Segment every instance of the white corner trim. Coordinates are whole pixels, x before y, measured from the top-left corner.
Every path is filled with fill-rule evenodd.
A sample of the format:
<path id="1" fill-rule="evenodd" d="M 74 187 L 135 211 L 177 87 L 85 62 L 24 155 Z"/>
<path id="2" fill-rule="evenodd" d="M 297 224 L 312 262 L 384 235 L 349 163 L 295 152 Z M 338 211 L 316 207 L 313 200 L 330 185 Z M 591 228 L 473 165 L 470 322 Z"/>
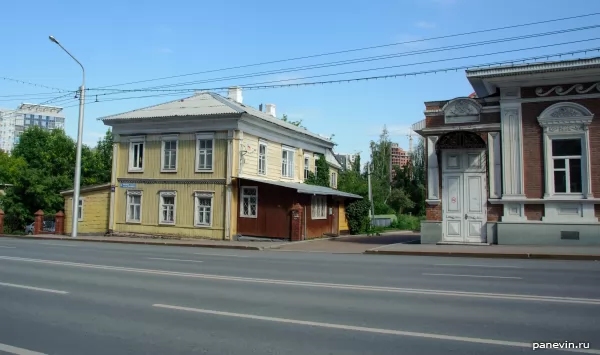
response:
<path id="1" fill-rule="evenodd" d="M 502 163 L 501 158 L 501 147 L 500 142 L 501 138 L 499 132 L 489 132 L 488 135 L 488 153 L 489 159 L 488 163 L 489 177 L 489 194 L 490 198 L 500 198 L 502 193 L 501 186 Z"/>
<path id="2" fill-rule="evenodd" d="M 428 136 L 427 139 L 427 200 L 440 200 L 441 198 L 439 188 L 439 174 L 438 159 L 436 149 L 436 143 L 439 137 L 437 136 Z"/>
<path id="3" fill-rule="evenodd" d="M 522 128 L 521 107 L 521 103 L 501 103 L 501 135 L 502 143 L 501 147 L 502 151 L 502 177 L 502 191 L 503 195 L 524 197 L 524 178 L 523 155 L 523 139 Z"/>

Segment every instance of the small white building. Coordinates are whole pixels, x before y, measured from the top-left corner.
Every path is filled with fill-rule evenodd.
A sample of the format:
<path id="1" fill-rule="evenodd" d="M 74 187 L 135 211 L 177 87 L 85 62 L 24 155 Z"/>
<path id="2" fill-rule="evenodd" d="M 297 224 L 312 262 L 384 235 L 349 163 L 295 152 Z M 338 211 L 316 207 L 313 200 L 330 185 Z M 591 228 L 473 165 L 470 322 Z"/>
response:
<path id="1" fill-rule="evenodd" d="M 9 153 L 13 149 L 15 144 L 18 143 L 21 135 L 28 127 L 37 126 L 47 130 L 51 130 L 59 128 L 64 130 L 65 118 L 62 107 L 35 104 L 23 103 L 16 110 L 0 109 L 0 149 Z"/>

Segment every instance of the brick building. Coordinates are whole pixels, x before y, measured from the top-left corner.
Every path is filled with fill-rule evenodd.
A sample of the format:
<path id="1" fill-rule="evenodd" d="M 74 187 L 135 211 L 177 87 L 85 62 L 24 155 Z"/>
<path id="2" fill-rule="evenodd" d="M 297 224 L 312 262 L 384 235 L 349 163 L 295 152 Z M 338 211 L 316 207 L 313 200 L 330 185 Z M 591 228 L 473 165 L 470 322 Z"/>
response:
<path id="1" fill-rule="evenodd" d="M 407 164 L 408 164 L 410 157 L 408 152 L 399 147 L 400 146 L 396 143 L 392 143 L 391 146 L 391 163 L 392 167 L 397 167 L 395 166 L 402 168 Z"/>
<path id="2" fill-rule="evenodd" d="M 413 129 L 426 139 L 427 186 L 427 217 L 422 226 L 422 242 L 570 245 L 600 245 L 600 117 L 600 62 L 600 58 L 585 59 L 466 70 L 466 75 L 477 95 L 449 100 L 426 102 L 425 119 L 413 125 Z"/>

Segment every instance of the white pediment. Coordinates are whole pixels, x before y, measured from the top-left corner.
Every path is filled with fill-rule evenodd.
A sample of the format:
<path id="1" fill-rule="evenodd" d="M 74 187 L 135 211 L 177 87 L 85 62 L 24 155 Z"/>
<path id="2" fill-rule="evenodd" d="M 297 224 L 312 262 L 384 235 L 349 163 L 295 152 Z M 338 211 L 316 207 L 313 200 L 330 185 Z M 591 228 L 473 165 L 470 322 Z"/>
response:
<path id="1" fill-rule="evenodd" d="M 555 132 L 564 132 L 581 130 L 585 130 L 593 120 L 594 114 L 582 105 L 571 102 L 562 102 L 553 105 L 545 109 L 538 118 L 539 123 L 546 131 Z"/>
<path id="2" fill-rule="evenodd" d="M 445 119 L 445 123 L 457 123 L 480 122 L 480 115 L 482 107 L 478 102 L 470 98 L 458 98 L 452 100 L 445 105 L 442 109 L 444 113 Z"/>

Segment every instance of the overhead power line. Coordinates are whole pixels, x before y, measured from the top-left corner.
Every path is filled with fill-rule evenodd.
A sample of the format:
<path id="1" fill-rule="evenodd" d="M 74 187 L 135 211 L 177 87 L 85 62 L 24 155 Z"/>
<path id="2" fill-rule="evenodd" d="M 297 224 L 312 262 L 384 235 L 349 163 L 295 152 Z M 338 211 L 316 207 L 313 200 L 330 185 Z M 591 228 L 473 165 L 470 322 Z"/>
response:
<path id="1" fill-rule="evenodd" d="M 483 64 L 467 65 L 427 70 L 412 72 L 408 72 L 385 75 L 334 80 L 288 84 L 270 85 L 260 85 L 256 84 L 249 86 L 240 86 L 244 89 L 249 90 L 272 89 L 290 87 L 294 87 L 354 82 L 395 78 L 450 72 L 461 70 L 480 68 L 503 65 L 514 65 L 520 63 L 534 62 L 543 59 L 547 60 L 551 58 L 568 56 L 582 53 L 595 52 L 600 52 L 600 47 L 579 50 L 531 57 L 494 62 Z M 121 100 L 168 96 L 173 96 L 196 91 L 214 91 L 227 90 L 227 87 L 216 87 L 214 88 L 206 88 L 182 89 L 168 93 L 163 93 L 141 96 L 126 97 L 109 99 L 97 102 L 99 103 Z M 67 108 L 74 107 L 78 105 L 64 107 Z M 96 102 L 89 102 L 85 104 L 91 104 Z"/>
<path id="2" fill-rule="evenodd" d="M 513 37 L 468 43 L 434 48 L 396 53 L 392 54 L 368 57 L 310 65 L 288 68 L 245 74 L 224 77 L 212 78 L 203 80 L 149 87 L 144 89 L 176 87 L 197 84 L 252 77 L 269 75 L 324 68 L 382 60 L 433 53 L 448 51 L 493 44 L 542 37 L 579 31 L 599 28 L 600 25 L 588 26 L 554 31 Z"/>
<path id="3" fill-rule="evenodd" d="M 5 77 L 0 77 L 1 78 L 4 80 L 18 83 L 28 85 L 55 90 L 59 92 L 65 92 L 68 90 L 65 90 L 58 88 L 30 82 L 22 80 Z"/>
<path id="4" fill-rule="evenodd" d="M 554 19 L 493 28 L 454 34 L 432 37 L 427 38 L 393 43 L 352 49 L 343 50 L 325 53 L 302 56 L 284 59 L 243 65 L 222 68 L 203 71 L 162 77 L 129 82 L 103 86 L 98 88 L 106 88 L 129 85 L 148 82 L 172 79 L 176 78 L 222 71 L 245 68 L 285 62 L 321 57 L 368 50 L 422 42 L 470 35 L 491 32 L 524 27 L 569 20 L 595 16 L 600 15 L 600 12 L 592 13 Z"/>
<path id="5" fill-rule="evenodd" d="M 448 58 L 410 63 L 383 67 L 356 70 L 334 73 L 323 74 L 303 77 L 290 79 L 275 80 L 256 83 L 243 84 L 239 84 L 235 86 L 245 87 L 257 85 L 261 85 L 282 82 L 317 78 L 318 77 L 323 77 L 350 74 L 396 68 L 428 64 L 465 59 L 470 59 L 480 57 L 524 51 L 529 50 L 546 48 L 596 40 L 600 40 L 600 36 L 596 38 L 588 39 L 539 46 L 502 51 L 464 56 L 460 57 Z M 112 92 L 101 94 L 97 94 L 97 96 L 115 95 L 116 94 L 128 92 L 174 92 L 172 91 L 184 92 L 183 89 L 124 89 L 120 90 L 112 89 L 89 89 L 90 91 L 97 90 L 115 90 L 119 92 Z"/>

